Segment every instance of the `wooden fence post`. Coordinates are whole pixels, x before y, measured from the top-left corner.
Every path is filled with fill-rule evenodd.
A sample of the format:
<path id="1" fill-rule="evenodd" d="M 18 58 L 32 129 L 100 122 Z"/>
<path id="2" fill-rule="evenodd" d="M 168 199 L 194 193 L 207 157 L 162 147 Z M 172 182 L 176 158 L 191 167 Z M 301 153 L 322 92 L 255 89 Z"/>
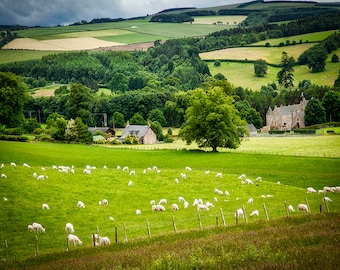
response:
<path id="1" fill-rule="evenodd" d="M 320 204 L 319 207 L 320 214 L 322 214 L 322 204 Z"/>
<path id="2" fill-rule="evenodd" d="M 248 221 L 245 209 L 244 205 L 242 205 L 242 209 L 244 214 L 245 222 L 248 223 Z"/>
<path id="3" fill-rule="evenodd" d="M 146 219 L 147 226 L 147 230 L 149 238 L 151 238 L 150 226 L 149 223 L 148 219 Z"/>
<path id="4" fill-rule="evenodd" d="M 226 227 L 226 223 L 224 215 L 222 208 L 220 208 L 221 218 L 222 218 L 223 226 Z"/>
<path id="5" fill-rule="evenodd" d="M 263 207 L 265 212 L 267 222 L 269 219 L 269 218 L 268 214 L 265 203 L 263 203 Z"/>
<path id="6" fill-rule="evenodd" d="M 38 241 L 38 237 L 36 233 L 35 238 L 35 256 L 39 256 L 39 252 Z"/>
<path id="7" fill-rule="evenodd" d="M 6 259 L 8 262 L 9 256 L 8 247 L 8 243 L 6 239 L 4 242 L 5 248 Z"/>
<path id="8" fill-rule="evenodd" d="M 238 225 L 238 211 L 235 211 L 236 225 Z"/>
<path id="9" fill-rule="evenodd" d="M 200 215 L 200 211 L 201 210 L 197 209 L 197 213 L 199 224 L 201 231 L 203 229 Z"/>
<path id="10" fill-rule="evenodd" d="M 177 233 L 177 230 L 176 225 L 174 220 L 174 216 L 172 214 L 172 223 L 174 228 L 174 232 Z"/>
<path id="11" fill-rule="evenodd" d="M 305 200 L 307 205 L 309 214 L 311 214 L 311 210 L 309 204 L 307 197 Z"/>
<path id="12" fill-rule="evenodd" d="M 93 246 L 96 246 L 96 238 L 94 233 L 93 232 L 92 237 Z"/>
<path id="13" fill-rule="evenodd" d="M 125 222 L 123 223 L 124 235 L 124 242 L 126 242 L 127 244 L 128 240 L 126 230 Z"/>
<path id="14" fill-rule="evenodd" d="M 115 227 L 115 243 L 118 243 L 118 227 Z"/>
<path id="15" fill-rule="evenodd" d="M 284 201 L 285 209 L 287 218 L 288 216 L 289 218 L 289 211 L 288 210 L 286 201 Z"/>
<path id="16" fill-rule="evenodd" d="M 219 227 L 218 215 L 217 217 L 217 214 L 215 218 L 216 222 L 216 227 Z"/>

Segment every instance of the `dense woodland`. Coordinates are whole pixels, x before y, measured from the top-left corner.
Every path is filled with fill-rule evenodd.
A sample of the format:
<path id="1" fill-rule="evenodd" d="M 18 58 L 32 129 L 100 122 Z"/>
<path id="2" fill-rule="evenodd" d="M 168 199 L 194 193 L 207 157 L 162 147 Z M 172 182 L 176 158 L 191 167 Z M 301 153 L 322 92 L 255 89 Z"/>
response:
<path id="1" fill-rule="evenodd" d="M 161 122 L 163 126 L 179 127 L 183 124 L 185 112 L 189 105 L 191 90 L 198 88 L 208 89 L 217 86 L 224 86 L 228 83 L 226 78 L 220 73 L 213 78 L 206 63 L 199 58 L 200 52 L 235 46 L 244 46 L 251 43 L 266 39 L 327 30 L 336 30 L 340 28 L 340 13 L 320 15 L 280 24 L 264 24 L 252 23 L 252 26 L 234 28 L 213 33 L 203 38 L 189 38 L 168 40 L 163 43 L 156 41 L 153 46 L 146 51 L 73 52 L 61 53 L 45 56 L 41 59 L 0 65 L 0 71 L 20 75 L 30 90 L 50 83 L 63 84 L 52 97 L 28 98 L 24 104 L 24 116 L 36 118 L 40 122 L 46 122 L 51 113 L 57 113 L 68 118 L 81 117 L 85 124 L 91 126 L 102 126 L 102 117 L 93 117 L 92 113 L 108 113 L 109 122 L 113 124 L 113 115 L 119 113 L 121 121 L 115 120 L 117 126 L 123 126 L 124 122 L 138 115 L 141 122 L 150 119 L 150 112 L 157 110 L 161 115 L 150 120 Z M 268 106 L 293 104 L 299 102 L 302 91 L 306 99 L 316 98 L 321 102 L 327 92 L 333 91 L 339 101 L 340 80 L 338 78 L 332 87 L 313 85 L 307 80 L 293 84 L 288 87 L 274 83 L 264 86 L 260 89 L 245 89 L 238 87 L 228 94 L 232 96 L 242 119 L 260 128 L 265 124 L 265 116 Z M 322 72 L 328 54 L 340 47 L 340 33 L 336 33 L 304 53 L 293 64 L 308 65 L 312 72 Z M 323 120 L 340 121 L 340 112 L 333 113 L 327 106 L 325 110 L 327 116 Z M 106 88 L 111 90 L 112 95 L 95 95 L 99 88 Z M 79 104 L 75 110 L 71 109 L 73 102 Z M 255 16 L 248 20 L 254 20 Z"/>

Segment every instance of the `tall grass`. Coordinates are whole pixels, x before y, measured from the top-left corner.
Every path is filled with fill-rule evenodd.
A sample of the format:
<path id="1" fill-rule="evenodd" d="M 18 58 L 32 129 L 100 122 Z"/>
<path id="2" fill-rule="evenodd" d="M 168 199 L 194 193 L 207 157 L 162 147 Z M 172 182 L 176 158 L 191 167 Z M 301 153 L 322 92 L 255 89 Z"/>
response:
<path id="1" fill-rule="evenodd" d="M 6 164 L 0 171 L 8 176 L 0 179 L 0 197 L 7 197 L 7 201 L 1 200 L 0 215 L 2 217 L 0 225 L 0 237 L 2 242 L 7 241 L 9 246 L 9 256 L 21 259 L 34 256 L 35 250 L 35 236 L 27 231 L 27 225 L 39 221 L 46 229 L 46 233 L 38 235 L 40 254 L 65 251 L 66 247 L 66 236 L 64 230 L 65 222 L 72 222 L 75 226 L 76 233 L 85 244 L 78 249 L 83 251 L 91 245 L 91 234 L 96 232 L 98 227 L 101 235 L 107 235 L 114 241 L 116 227 L 118 231 L 118 242 L 123 242 L 124 223 L 129 241 L 148 238 L 146 220 L 148 218 L 152 237 L 173 232 L 172 218 L 174 218 L 178 231 L 198 230 L 199 226 L 196 208 L 191 205 L 195 198 L 213 202 L 216 206 L 209 211 L 200 213 L 203 228 L 215 226 L 217 216 L 221 225 L 221 207 L 228 225 L 235 224 L 234 211 L 244 205 L 248 214 L 255 209 L 260 210 L 260 217 L 248 221 L 265 221 L 263 202 L 266 206 L 271 220 L 286 216 L 284 201 L 295 206 L 307 198 L 313 213 L 319 212 L 322 196 L 315 194 L 306 194 L 306 188 L 310 186 L 320 190 L 324 185 L 335 186 L 340 183 L 339 159 L 228 153 L 209 153 L 190 151 L 159 150 L 155 151 L 107 148 L 80 145 L 64 144 L 0 142 L 0 163 Z M 168 204 L 164 213 L 151 212 L 150 199 L 159 200 L 167 197 Z M 255 185 L 243 185 L 237 178 L 243 172 L 251 179 L 261 176 L 263 180 Z M 76 174 L 64 174 L 52 169 L 52 165 L 74 166 Z M 333 201 L 329 205 L 331 212 L 340 211 L 340 194 L 329 194 Z M 89 175 L 84 175 L 82 171 L 86 164 L 98 167 Z M 47 175 L 48 179 L 40 182 L 32 177 L 33 172 Z M 178 196 L 183 196 L 191 204 L 187 210 L 178 201 Z M 117 169 L 117 165 L 122 167 L 127 166 L 136 172 L 135 176 Z M 228 190 L 231 196 L 218 196 L 214 191 L 215 187 L 221 190 Z M 87 208 L 81 210 L 76 207 L 78 199 L 84 201 Z M 98 201 L 104 198 L 109 199 L 108 207 L 99 206 Z M 171 203 L 178 203 L 181 211 L 171 212 Z M 156 165 L 161 173 L 149 170 L 143 175 L 143 170 Z M 42 202 L 49 204 L 51 210 L 47 211 L 41 209 Z M 250 197 L 254 198 L 254 203 L 250 205 L 245 204 Z M 187 180 L 180 179 L 181 173 L 187 173 Z M 215 178 L 217 172 L 223 172 L 223 178 Z M 137 208 L 143 212 L 141 216 L 134 215 Z M 11 167 L 9 162 L 16 162 L 18 167 Z M 193 171 L 185 171 L 185 166 L 191 166 Z M 25 161 L 31 168 L 22 167 Z M 129 180 L 133 180 L 133 186 L 128 186 Z M 180 184 L 175 183 L 175 177 L 179 178 Z M 46 167 L 46 172 L 42 171 L 40 167 Z M 210 170 L 210 174 L 206 175 L 205 170 Z M 103 169 L 103 165 L 108 166 L 108 170 Z M 293 216 L 302 215 L 296 212 Z M 279 180 L 282 185 L 276 185 Z M 213 201 L 216 196 L 218 201 Z"/>

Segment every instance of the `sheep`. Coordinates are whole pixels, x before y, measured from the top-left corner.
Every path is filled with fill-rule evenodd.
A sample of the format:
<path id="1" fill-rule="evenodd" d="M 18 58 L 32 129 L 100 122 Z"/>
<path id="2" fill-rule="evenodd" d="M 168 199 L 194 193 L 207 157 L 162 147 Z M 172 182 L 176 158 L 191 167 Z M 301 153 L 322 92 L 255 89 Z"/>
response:
<path id="1" fill-rule="evenodd" d="M 78 245 L 82 245 L 82 241 L 78 238 L 79 237 L 73 234 L 68 234 L 67 239 L 68 239 L 68 243 L 70 244 L 73 243 L 74 247 L 78 244 Z"/>
<path id="2" fill-rule="evenodd" d="M 247 184 L 254 184 L 254 182 L 252 180 L 248 179 L 246 179 L 245 182 Z"/>
<path id="3" fill-rule="evenodd" d="M 27 168 L 31 168 L 30 167 L 27 163 L 23 163 L 23 166 Z"/>
<path id="4" fill-rule="evenodd" d="M 150 205 L 155 205 L 155 200 L 151 200 L 150 203 Z"/>
<path id="5" fill-rule="evenodd" d="M 328 197 L 323 197 L 322 201 L 323 199 L 323 202 L 332 202 L 332 200 Z"/>
<path id="6" fill-rule="evenodd" d="M 28 232 L 34 232 L 34 229 L 32 225 L 30 223 L 27 228 L 28 230 Z"/>
<path id="7" fill-rule="evenodd" d="M 1 179 L 2 178 L 8 179 L 7 178 L 6 174 L 2 173 L 1 175 Z"/>
<path id="8" fill-rule="evenodd" d="M 74 227 L 72 223 L 66 223 L 65 229 L 66 233 L 71 234 L 69 233 L 74 233 L 75 231 L 74 232 Z"/>
<path id="9" fill-rule="evenodd" d="M 208 208 L 215 207 L 214 204 L 208 201 L 208 202 L 205 203 L 205 204 Z"/>
<path id="10" fill-rule="evenodd" d="M 42 209 L 45 210 L 50 210 L 49 205 L 45 203 L 42 204 Z"/>
<path id="11" fill-rule="evenodd" d="M 37 178 L 37 173 L 35 171 L 32 176 L 34 177 L 32 178 Z"/>
<path id="12" fill-rule="evenodd" d="M 99 205 L 107 206 L 108 204 L 108 200 L 106 199 L 104 199 L 98 202 Z"/>
<path id="13" fill-rule="evenodd" d="M 184 168 L 188 171 L 192 171 L 191 167 L 187 166 Z"/>
<path id="14" fill-rule="evenodd" d="M 89 175 L 91 174 L 91 170 L 89 169 L 85 169 L 83 170 L 84 174 Z"/>
<path id="15" fill-rule="evenodd" d="M 157 211 L 162 212 L 166 211 L 165 207 L 162 205 L 153 205 L 152 207 L 152 211 Z"/>
<path id="16" fill-rule="evenodd" d="M 210 174 L 210 170 L 206 170 L 205 173 L 205 175 L 209 175 Z"/>
<path id="17" fill-rule="evenodd" d="M 78 201 L 77 206 L 79 208 L 85 208 L 85 204 L 81 201 Z"/>
<path id="18" fill-rule="evenodd" d="M 3 199 L 5 202 L 9 199 L 7 197 L 3 197 Z"/>
<path id="19" fill-rule="evenodd" d="M 214 190 L 215 194 L 216 192 L 217 194 L 222 196 L 223 195 L 223 191 L 220 190 L 216 188 Z"/>
<path id="20" fill-rule="evenodd" d="M 46 168 L 45 167 L 41 167 L 42 172 L 43 171 L 46 171 Z"/>
<path id="21" fill-rule="evenodd" d="M 133 181 L 131 179 L 128 183 L 128 186 L 133 186 Z"/>
<path id="22" fill-rule="evenodd" d="M 194 199 L 193 206 L 195 206 L 199 204 L 198 199 Z"/>
<path id="23" fill-rule="evenodd" d="M 160 205 L 165 204 L 167 204 L 167 199 L 164 198 L 160 200 L 158 204 Z"/>
<path id="24" fill-rule="evenodd" d="M 88 165 L 87 166 L 86 164 L 85 169 L 90 170 L 92 169 L 92 166 Z"/>
<path id="25" fill-rule="evenodd" d="M 0 167 L 0 168 L 4 168 L 4 164 L 2 163 Z"/>
<path id="26" fill-rule="evenodd" d="M 217 197 L 214 197 L 214 202 L 218 202 L 218 201 Z"/>
<path id="27" fill-rule="evenodd" d="M 186 200 L 184 203 L 184 207 L 183 205 L 184 209 L 187 209 L 189 205 L 189 204 Z"/>
<path id="28" fill-rule="evenodd" d="M 112 222 L 114 219 L 111 215 L 109 218 Z"/>
<path id="29" fill-rule="evenodd" d="M 141 215 L 141 210 L 137 209 L 136 210 L 136 215 Z"/>
<path id="30" fill-rule="evenodd" d="M 131 170 L 129 174 L 130 176 L 135 175 L 135 171 L 133 170 L 132 171 Z"/>
<path id="31" fill-rule="evenodd" d="M 259 211 L 257 210 L 255 210 L 251 212 L 250 217 L 257 216 L 259 216 Z"/>
<path id="32" fill-rule="evenodd" d="M 325 193 L 330 192 L 334 192 L 334 190 L 330 187 L 327 186 L 323 187 L 323 189 Z"/>
<path id="33" fill-rule="evenodd" d="M 253 203 L 253 198 L 249 198 L 247 202 L 247 204 Z"/>
<path id="34" fill-rule="evenodd" d="M 277 185 L 281 185 L 281 182 L 279 181 L 276 182 Z"/>
<path id="35" fill-rule="evenodd" d="M 178 198 L 179 203 L 180 202 L 185 202 L 185 201 L 184 197 L 180 196 Z"/>
<path id="36" fill-rule="evenodd" d="M 244 213 L 242 208 L 238 208 L 240 209 L 237 209 L 234 215 L 234 217 L 240 218 L 244 218 Z"/>
<path id="37" fill-rule="evenodd" d="M 312 187 L 308 187 L 307 189 L 307 193 L 316 193 L 316 190 Z"/>
<path id="38" fill-rule="evenodd" d="M 262 181 L 262 177 L 257 177 L 256 180 L 257 181 L 261 182 Z"/>
<path id="39" fill-rule="evenodd" d="M 152 169 L 153 170 L 157 171 L 158 169 L 158 167 L 157 166 L 153 166 Z"/>
<path id="40" fill-rule="evenodd" d="M 292 205 L 289 205 L 288 208 L 289 212 L 295 212 L 295 211 Z"/>
<path id="41" fill-rule="evenodd" d="M 105 165 L 104 164 L 103 169 L 107 170 L 109 168 Z"/>
<path id="42" fill-rule="evenodd" d="M 43 226 L 39 223 L 32 223 L 32 226 L 35 232 L 45 233 L 45 228 L 43 228 Z"/>
<path id="43" fill-rule="evenodd" d="M 237 178 L 240 180 L 245 180 L 246 176 L 246 174 L 242 174 Z"/>
<path id="44" fill-rule="evenodd" d="M 181 173 L 181 177 L 182 179 L 186 179 L 186 177 L 187 177 L 185 173 Z"/>
<path id="45" fill-rule="evenodd" d="M 225 195 L 228 196 L 230 196 L 230 193 L 227 191 L 225 191 Z"/>
<path id="46" fill-rule="evenodd" d="M 325 191 L 323 190 L 318 190 L 318 195 L 323 194 L 325 194 Z"/>
<path id="47" fill-rule="evenodd" d="M 307 204 L 298 204 L 298 211 L 303 211 L 308 213 L 309 211 Z"/>
<path id="48" fill-rule="evenodd" d="M 177 204 L 173 203 L 172 206 L 172 210 L 174 211 L 178 211 L 179 210 L 179 206 Z"/>
<path id="49" fill-rule="evenodd" d="M 177 178 L 175 178 L 175 183 L 178 184 L 179 184 L 179 179 Z"/>
<path id="50" fill-rule="evenodd" d="M 216 176 L 218 178 L 222 178 L 222 173 L 217 173 Z"/>
<path id="51" fill-rule="evenodd" d="M 334 192 L 339 193 L 340 193 L 340 186 L 336 186 L 334 189 Z"/>
<path id="52" fill-rule="evenodd" d="M 37 180 L 42 180 L 42 182 L 45 178 L 45 175 L 39 175 L 37 178 Z"/>
<path id="53" fill-rule="evenodd" d="M 202 210 L 209 211 L 208 205 L 207 207 L 205 204 L 198 204 L 197 206 L 197 210 L 200 211 Z"/>
<path id="54" fill-rule="evenodd" d="M 123 167 L 122 171 L 124 171 L 124 172 L 129 170 L 128 166 L 124 166 L 126 167 Z"/>
<path id="55" fill-rule="evenodd" d="M 15 167 L 17 166 L 16 163 L 12 162 L 11 161 L 10 166 Z"/>
<path id="56" fill-rule="evenodd" d="M 52 170 L 57 170 L 57 166 L 56 165 L 52 165 Z"/>
<path id="57" fill-rule="evenodd" d="M 99 245 L 110 245 L 111 243 L 109 238 L 107 237 L 100 237 L 99 235 Z"/>

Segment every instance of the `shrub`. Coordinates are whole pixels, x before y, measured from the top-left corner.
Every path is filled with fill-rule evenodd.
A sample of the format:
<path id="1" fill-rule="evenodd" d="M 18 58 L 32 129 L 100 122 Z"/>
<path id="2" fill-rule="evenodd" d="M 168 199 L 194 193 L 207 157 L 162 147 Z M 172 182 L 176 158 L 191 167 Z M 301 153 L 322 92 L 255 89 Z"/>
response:
<path id="1" fill-rule="evenodd" d="M 294 131 L 294 135 L 295 133 L 298 134 L 316 134 L 316 130 L 314 129 L 295 129 Z"/>

